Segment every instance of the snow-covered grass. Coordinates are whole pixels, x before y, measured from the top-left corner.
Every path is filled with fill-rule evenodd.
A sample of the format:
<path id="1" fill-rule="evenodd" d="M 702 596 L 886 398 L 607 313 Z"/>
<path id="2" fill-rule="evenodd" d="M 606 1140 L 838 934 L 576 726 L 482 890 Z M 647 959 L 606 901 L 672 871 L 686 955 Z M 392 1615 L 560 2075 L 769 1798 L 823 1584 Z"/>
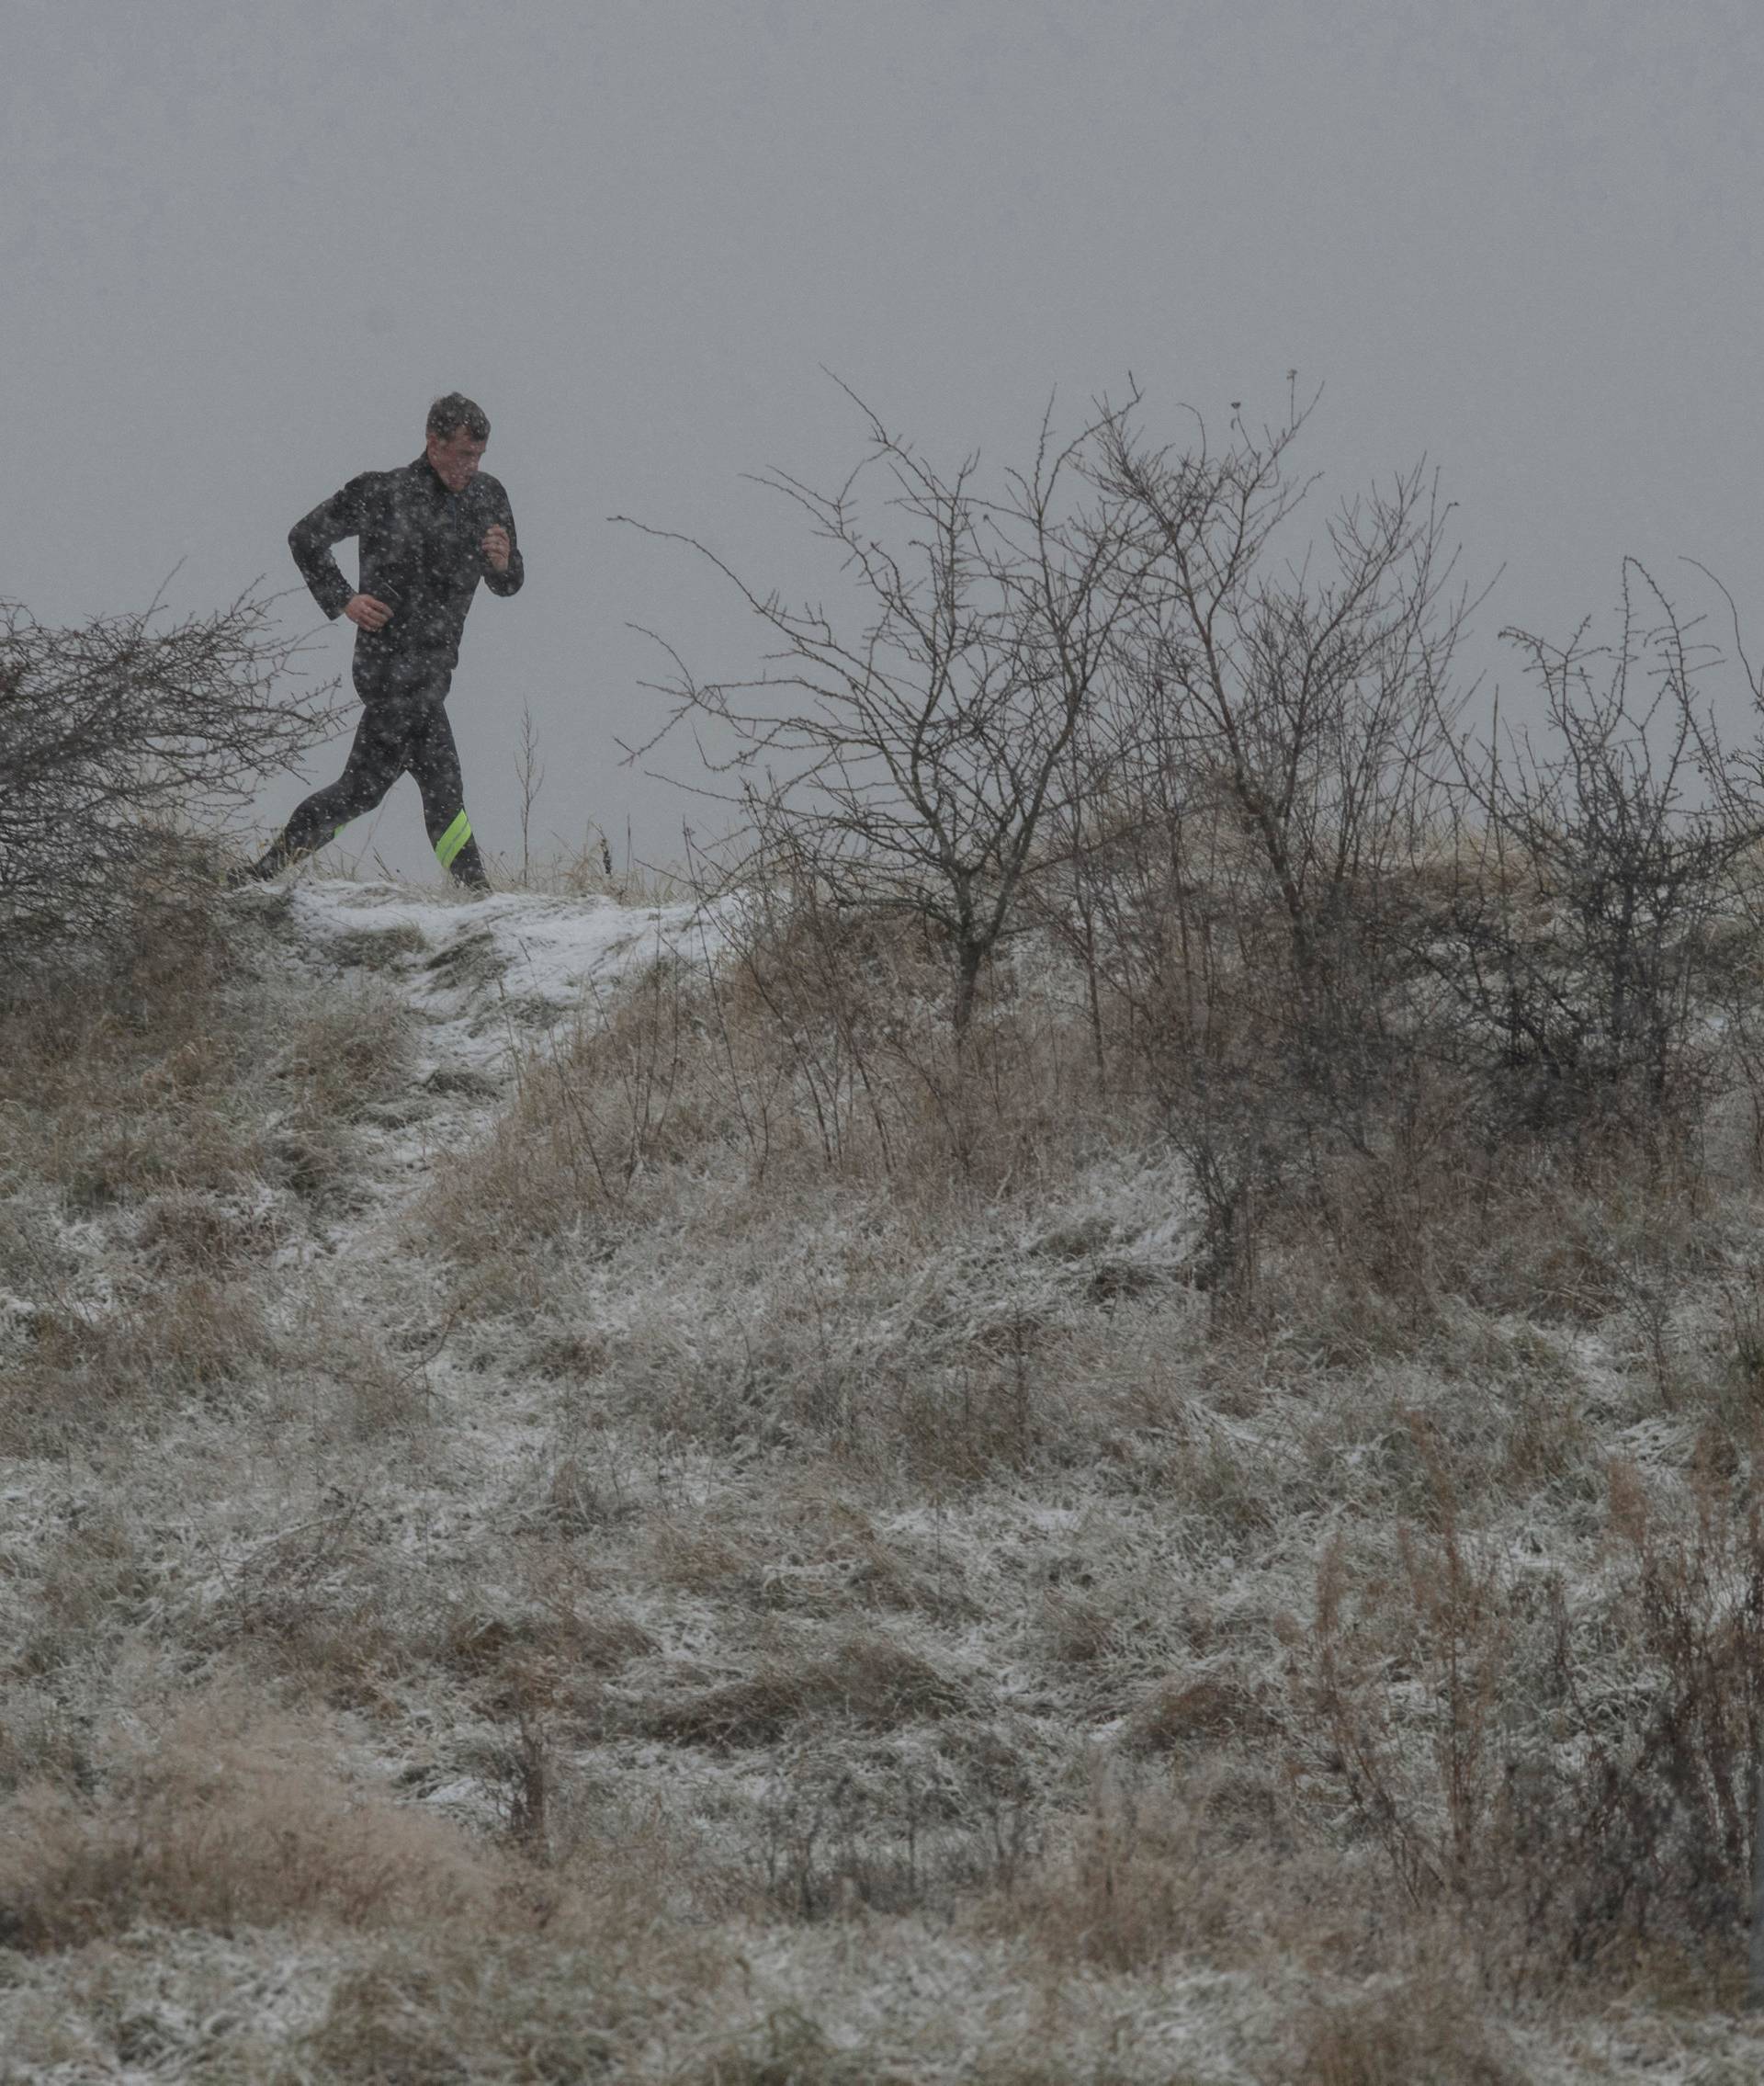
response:
<path id="1" fill-rule="evenodd" d="M 511 890 L 483 901 L 318 879 L 152 913 L 133 968 L 7 1015 L 0 1071 L 0 2046 L 19 2079 L 804 2080 L 1740 2080 L 1762 2053 L 1736 2008 L 1746 1940 L 1720 1842 L 1754 1704 L 1744 1616 L 1758 1554 L 1744 1512 L 1760 1393 L 1755 1207 L 1744 1171 L 1646 1169 L 1631 1154 L 1476 1164 L 1446 1132 L 1407 1171 L 1335 1164 L 1266 1218 L 1250 1307 L 1224 1313 L 1205 1292 L 1202 1202 L 1145 1098 L 1101 1078 L 1056 963 L 1024 958 L 958 1051 L 924 950 L 853 936 L 854 993 L 819 1021 L 812 952 L 758 950 L 739 914 Z"/>

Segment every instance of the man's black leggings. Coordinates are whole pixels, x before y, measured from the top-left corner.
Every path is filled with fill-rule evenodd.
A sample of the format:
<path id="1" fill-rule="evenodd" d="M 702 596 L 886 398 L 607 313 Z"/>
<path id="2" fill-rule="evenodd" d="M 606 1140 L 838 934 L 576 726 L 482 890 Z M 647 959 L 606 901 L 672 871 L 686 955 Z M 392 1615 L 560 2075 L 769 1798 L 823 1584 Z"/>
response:
<path id="1" fill-rule="evenodd" d="M 445 675 L 436 684 L 376 696 L 367 701 L 343 775 L 336 782 L 307 798 L 294 811 L 281 837 L 259 867 L 265 875 L 326 844 L 351 821 L 376 808 L 401 775 L 409 772 L 419 785 L 427 833 L 440 863 L 461 883 L 486 888 L 489 880 L 464 808 L 461 770 L 444 701 L 447 682 Z"/>

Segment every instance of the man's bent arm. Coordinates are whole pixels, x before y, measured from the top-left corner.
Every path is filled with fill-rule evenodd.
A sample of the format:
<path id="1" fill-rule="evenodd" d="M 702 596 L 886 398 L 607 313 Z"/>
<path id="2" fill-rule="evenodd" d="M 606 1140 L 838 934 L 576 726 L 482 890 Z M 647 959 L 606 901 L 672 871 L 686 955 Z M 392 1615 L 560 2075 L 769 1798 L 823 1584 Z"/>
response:
<path id="1" fill-rule="evenodd" d="M 331 546 L 360 532 L 366 476 L 352 480 L 343 489 L 309 513 L 289 530 L 288 543 L 299 568 L 319 607 L 329 618 L 335 619 L 356 592 L 345 577 L 331 552 Z"/>
<path id="2" fill-rule="evenodd" d="M 519 591 L 524 582 L 524 565 L 510 504 L 504 496 L 493 503 L 491 520 L 507 531 L 510 542 L 510 554 L 505 570 L 499 572 L 485 560 L 482 566 L 482 577 L 488 588 L 499 596 L 511 596 Z"/>

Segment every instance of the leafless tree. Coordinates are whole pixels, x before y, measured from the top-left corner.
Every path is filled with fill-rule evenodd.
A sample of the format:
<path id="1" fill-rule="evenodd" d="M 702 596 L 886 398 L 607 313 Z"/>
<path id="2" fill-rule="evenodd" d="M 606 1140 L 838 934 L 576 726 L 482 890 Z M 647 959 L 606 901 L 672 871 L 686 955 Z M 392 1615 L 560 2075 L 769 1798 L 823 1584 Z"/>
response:
<path id="1" fill-rule="evenodd" d="M 1340 1003 L 1372 981 L 1365 964 L 1382 931 L 1381 901 L 1397 894 L 1440 815 L 1442 754 L 1460 697 L 1452 691 L 1452 663 L 1468 607 L 1447 535 L 1450 512 L 1425 464 L 1338 506 L 1309 542 L 1297 514 L 1313 482 L 1294 474 L 1289 455 L 1309 414 L 1295 408 L 1282 426 L 1252 434 L 1239 418 L 1223 448 L 1149 449 L 1122 418 L 1104 427 L 1102 487 L 1113 513 L 1130 516 L 1141 558 L 1130 632 L 1137 698 L 1131 727 L 1112 759 L 1138 816 L 1170 831 L 1171 818 L 1225 813 L 1238 838 L 1214 863 L 1258 884 L 1283 934 L 1290 990 L 1314 1059 L 1322 1061 L 1369 1013 L 1370 1000 Z"/>
<path id="2" fill-rule="evenodd" d="M 1122 505 L 1087 467 L 1125 410 L 1105 408 L 1076 439 L 1058 445 L 1046 420 L 1031 466 L 986 488 L 973 455 L 946 476 L 866 411 L 870 450 L 842 488 L 821 493 L 778 471 L 760 482 L 798 505 L 856 584 L 852 613 L 788 607 L 778 593 L 762 594 L 703 543 L 652 528 L 647 532 L 688 544 L 732 582 L 776 645 L 759 677 L 736 683 L 701 683 L 673 653 L 666 729 L 692 724 L 724 799 L 739 806 L 757 856 L 810 880 L 830 903 L 903 908 L 942 931 L 955 969 L 954 1021 L 958 1034 L 969 1024 L 983 968 L 1013 926 L 1055 807 L 1089 784 L 1070 760 L 1083 718 L 1109 698 L 1119 675 L 1118 636 L 1132 600 L 1140 540 Z"/>
<path id="3" fill-rule="evenodd" d="M 1109 701 L 1084 713 L 1073 746 L 1074 784 L 1056 804 L 1045 847 L 1066 869 L 1046 919 L 1065 933 L 1085 968 L 1099 1061 L 1106 1031 L 1124 1038 L 1207 1207 L 1204 1276 L 1227 1311 L 1246 1304 L 1254 1283 L 1258 1214 L 1273 1185 L 1322 1135 L 1363 1143 L 1404 1040 L 1400 1012 L 1419 867 L 1445 812 L 1455 651 L 1468 608 L 1447 536 L 1450 512 L 1424 464 L 1320 515 L 1293 461 L 1309 414 L 1293 400 L 1280 425 L 1254 430 L 1239 416 L 1217 447 L 1202 423 L 1184 447 L 1153 448 L 1127 414 L 1108 421 L 1085 462 L 1111 520 L 1132 539 L 1119 563 L 1133 589 L 1112 634 L 1117 678 Z"/>
<path id="4" fill-rule="evenodd" d="M 534 807 L 544 784 L 546 770 L 539 754 L 538 735 L 529 705 L 524 703 L 520 743 L 514 766 L 521 795 L 522 881 L 525 885 L 530 879 L 530 826 Z"/>
<path id="5" fill-rule="evenodd" d="M 41 624 L 22 605 L 0 602 L 0 924 L 13 958 L 101 934 L 164 833 L 181 822 L 212 822 L 250 803 L 256 787 L 324 737 L 338 715 L 334 684 L 311 686 L 294 673 L 300 643 L 277 632 L 269 598 L 249 593 L 218 612 L 172 620 L 159 607 L 63 628 Z"/>
<path id="6" fill-rule="evenodd" d="M 1611 644 L 1594 643 L 1585 620 L 1564 646 L 1516 629 L 1502 633 L 1519 647 L 1545 709 L 1540 730 L 1505 732 L 1483 749 L 1460 748 L 1460 768 L 1476 838 L 1456 847 L 1450 936 L 1436 945 L 1436 963 L 1482 1038 L 1510 1066 L 1541 1071 L 1564 1094 L 1631 1089 L 1657 1105 L 1688 1075 L 1713 1004 L 1724 993 L 1740 891 L 1735 877 L 1764 834 L 1764 804 L 1724 751 L 1698 682 L 1721 658 L 1696 637 L 1645 568 L 1632 558 L 1623 563 L 1620 631 Z"/>

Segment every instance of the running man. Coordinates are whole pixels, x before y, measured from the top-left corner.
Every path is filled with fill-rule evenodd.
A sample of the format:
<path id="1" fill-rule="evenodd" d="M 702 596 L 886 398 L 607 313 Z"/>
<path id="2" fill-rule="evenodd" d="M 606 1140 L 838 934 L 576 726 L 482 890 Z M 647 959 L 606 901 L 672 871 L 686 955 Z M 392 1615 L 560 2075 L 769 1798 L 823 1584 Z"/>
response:
<path id="1" fill-rule="evenodd" d="M 427 833 L 442 866 L 463 884 L 484 890 L 490 884 L 464 805 L 460 766 L 445 707 L 466 618 L 480 579 L 497 595 L 512 596 L 523 584 L 524 568 L 507 494 L 500 482 L 479 468 L 491 433 L 487 416 L 475 402 L 456 391 L 435 401 L 428 412 L 424 454 L 399 470 L 363 472 L 295 525 L 288 540 L 318 606 L 334 620 L 340 613 L 356 626 L 352 677 L 364 709 L 343 777 L 301 802 L 273 845 L 243 877 L 266 879 L 327 843 L 349 822 L 376 807 L 401 774 L 410 772 L 419 786 Z M 331 553 L 333 545 L 351 537 L 358 539 L 359 588 L 352 588 Z"/>

